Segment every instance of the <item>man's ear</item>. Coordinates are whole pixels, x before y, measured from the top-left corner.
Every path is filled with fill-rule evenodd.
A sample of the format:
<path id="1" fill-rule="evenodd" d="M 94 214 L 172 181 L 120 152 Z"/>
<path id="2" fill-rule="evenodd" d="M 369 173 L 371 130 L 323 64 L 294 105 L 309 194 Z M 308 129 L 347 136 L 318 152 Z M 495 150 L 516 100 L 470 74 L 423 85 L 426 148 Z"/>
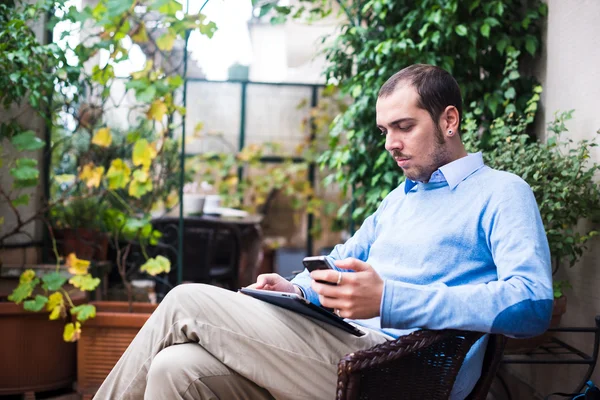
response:
<path id="1" fill-rule="evenodd" d="M 443 113 L 441 114 L 440 119 L 440 125 L 445 134 L 449 131 L 454 133 L 458 132 L 460 117 L 458 110 L 455 106 L 447 106 Z"/>

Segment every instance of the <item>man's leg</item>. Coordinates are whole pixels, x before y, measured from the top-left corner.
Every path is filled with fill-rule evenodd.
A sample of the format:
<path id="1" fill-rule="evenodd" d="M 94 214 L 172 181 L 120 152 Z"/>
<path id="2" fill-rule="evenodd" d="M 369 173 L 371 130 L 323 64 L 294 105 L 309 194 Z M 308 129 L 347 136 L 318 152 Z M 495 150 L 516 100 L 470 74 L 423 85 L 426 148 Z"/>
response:
<path id="1" fill-rule="evenodd" d="M 275 398 L 296 399 L 334 398 L 337 375 L 337 363 L 342 356 L 355 350 L 368 348 L 387 339 L 371 331 L 363 337 L 357 337 L 332 326 L 244 295 L 207 285 L 187 284 L 174 288 L 165 298 L 140 331 L 100 388 L 95 399 L 141 399 L 145 391 L 147 376 L 153 360 L 161 350 L 172 345 L 191 342 L 197 343 L 224 365 L 241 376 L 268 390 Z"/>
<path id="2" fill-rule="evenodd" d="M 186 343 L 168 347 L 162 350 L 153 360 L 147 375 L 147 384 L 144 396 L 144 400 L 196 400 L 201 399 L 214 400 L 225 399 L 248 400 L 269 400 L 273 399 L 267 391 L 228 368 L 209 353 L 201 346 L 196 343 Z"/>

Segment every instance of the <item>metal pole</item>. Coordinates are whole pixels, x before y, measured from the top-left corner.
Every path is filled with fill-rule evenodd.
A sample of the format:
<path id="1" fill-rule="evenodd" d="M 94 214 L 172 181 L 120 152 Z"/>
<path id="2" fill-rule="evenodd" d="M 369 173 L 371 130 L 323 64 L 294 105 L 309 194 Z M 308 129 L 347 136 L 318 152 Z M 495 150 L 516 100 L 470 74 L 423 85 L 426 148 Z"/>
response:
<path id="1" fill-rule="evenodd" d="M 186 126 L 186 115 L 182 115 L 182 124 L 180 166 L 179 200 L 178 236 L 177 267 L 177 284 L 181 284 L 183 277 L 183 262 L 184 240 L 183 198 L 183 189 L 185 181 L 185 148 Z M 183 86 L 182 101 L 184 109 L 187 105 L 187 74 L 188 42 L 191 31 L 187 30 L 186 32 L 183 59 Z M 186 3 L 186 13 L 188 10 L 189 4 Z"/>
<path id="2" fill-rule="evenodd" d="M 45 203 L 50 203 L 50 175 L 52 150 L 51 145 L 51 131 L 50 124 L 52 120 L 52 94 L 50 93 L 47 98 L 48 99 L 47 110 L 47 119 L 44 123 L 44 136 L 45 144 L 42 157 L 43 157 L 43 175 L 42 179 L 43 191 L 43 198 Z M 42 228 L 42 262 L 47 263 L 50 259 L 49 249 L 51 246 L 50 233 L 45 224 L 41 224 Z M 53 30 L 48 27 L 48 24 L 53 16 L 52 11 L 46 13 L 47 21 L 43 21 L 47 27 L 44 31 L 44 36 L 43 40 L 44 44 L 52 43 L 54 39 Z M 49 221 L 49 210 L 45 214 L 45 218 Z"/>
<path id="3" fill-rule="evenodd" d="M 306 250 L 307 255 L 312 255 L 314 251 L 313 245 L 313 240 L 311 232 L 313 227 L 314 221 L 314 216 L 312 213 L 308 213 L 307 218 L 307 227 Z M 314 162 L 311 161 L 309 165 L 308 172 L 308 177 L 311 188 L 315 189 L 315 180 L 316 176 L 315 166 Z M 312 87 L 311 105 L 311 109 L 316 107 L 318 102 L 318 88 L 315 86 Z M 310 141 L 311 145 L 314 141 L 316 136 L 316 126 L 314 122 L 314 118 L 311 117 L 310 128 Z"/>
<path id="4" fill-rule="evenodd" d="M 239 140 L 239 144 L 238 148 L 240 152 L 244 148 L 245 144 L 245 132 L 246 114 L 247 92 L 247 88 L 248 82 L 244 80 L 241 84 L 241 104 L 240 117 Z M 243 167 L 239 166 L 238 169 L 238 178 L 240 182 L 243 177 Z"/>
<path id="5" fill-rule="evenodd" d="M 349 229 L 349 233 L 351 237 L 355 232 L 355 222 L 353 218 L 353 214 L 356 207 L 356 199 L 354 195 L 355 189 L 355 185 L 353 182 L 352 186 L 351 203 L 350 208 Z"/>

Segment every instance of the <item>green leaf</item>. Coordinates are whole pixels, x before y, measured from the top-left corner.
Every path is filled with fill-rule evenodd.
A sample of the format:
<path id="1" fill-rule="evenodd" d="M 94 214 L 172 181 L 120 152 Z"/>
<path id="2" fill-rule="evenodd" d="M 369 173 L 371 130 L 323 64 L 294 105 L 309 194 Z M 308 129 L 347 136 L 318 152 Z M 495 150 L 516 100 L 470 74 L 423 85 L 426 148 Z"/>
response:
<path id="1" fill-rule="evenodd" d="M 200 25 L 198 29 L 199 29 L 200 33 L 208 37 L 208 38 L 212 38 L 214 34 L 217 30 L 217 25 L 213 22 L 208 22 L 210 23 Z"/>
<path id="2" fill-rule="evenodd" d="M 525 47 L 528 52 L 533 56 L 534 56 L 537 50 L 537 40 L 532 36 L 527 36 L 525 40 Z"/>
<path id="3" fill-rule="evenodd" d="M 156 95 L 156 88 L 153 86 L 149 86 L 144 89 L 140 90 L 136 90 L 136 95 L 135 93 L 136 99 L 140 102 L 144 103 L 148 103 L 152 102 Z"/>
<path id="4" fill-rule="evenodd" d="M 75 315 L 78 321 L 83 322 L 87 320 L 96 316 L 96 309 L 94 305 L 87 304 L 83 304 L 72 308 L 70 311 L 72 315 Z"/>
<path id="5" fill-rule="evenodd" d="M 142 91 L 149 87 L 151 85 L 150 84 L 147 79 L 143 78 L 145 79 L 132 79 L 128 81 L 125 85 L 126 89 L 128 90 L 133 89 L 137 91 Z"/>
<path id="6" fill-rule="evenodd" d="M 75 287 L 83 291 L 91 291 L 95 289 L 100 283 L 100 278 L 93 278 L 91 274 L 87 274 L 85 275 L 76 275 L 70 278 L 69 282 Z"/>
<path id="7" fill-rule="evenodd" d="M 29 202 L 29 198 L 30 198 L 29 194 L 22 194 L 22 195 L 13 200 L 12 201 L 13 206 L 17 207 L 23 205 L 27 205 Z"/>
<path id="8" fill-rule="evenodd" d="M 36 295 L 34 299 L 25 301 L 24 304 L 24 309 L 28 311 L 37 312 L 41 310 L 45 306 L 48 301 L 48 298 L 44 296 L 40 295 Z"/>
<path id="9" fill-rule="evenodd" d="M 42 286 L 44 290 L 52 291 L 56 291 L 60 289 L 66 282 L 68 278 L 59 272 L 54 271 L 50 273 L 43 276 L 42 279 L 43 284 Z"/>
<path id="10" fill-rule="evenodd" d="M 92 74 L 91 79 L 95 82 L 99 83 L 101 85 L 105 86 L 114 76 L 114 67 L 108 63 L 102 70 L 98 65 L 95 65 L 92 70 Z"/>
<path id="11" fill-rule="evenodd" d="M 468 31 L 465 25 L 461 24 L 460 24 L 455 27 L 455 31 L 457 35 L 462 36 L 466 36 L 468 32 Z"/>
<path id="12" fill-rule="evenodd" d="M 45 142 L 37 137 L 33 131 L 26 131 L 14 136 L 11 141 L 12 145 L 16 148 L 17 151 L 32 151 L 37 150 L 44 147 Z"/>
<path id="13" fill-rule="evenodd" d="M 507 99 L 514 99 L 516 95 L 515 89 L 512 87 L 511 87 L 504 92 L 504 97 Z"/>
<path id="14" fill-rule="evenodd" d="M 107 16 L 111 19 L 121 17 L 131 8 L 133 4 L 133 0 L 107 0 L 106 5 Z"/>
<path id="15" fill-rule="evenodd" d="M 475 0 L 473 1 L 472 1 L 468 8 L 469 12 L 470 13 L 471 13 L 479 6 L 480 2 L 480 0 Z"/>
<path id="16" fill-rule="evenodd" d="M 496 43 L 496 47 L 497 51 L 501 54 L 503 54 L 508 44 L 508 41 L 505 39 L 501 39 Z"/>
<path id="17" fill-rule="evenodd" d="M 10 172 L 14 179 L 22 181 L 28 181 L 37 180 L 39 177 L 39 171 L 37 168 L 37 160 L 28 158 L 21 158 L 16 160 L 16 167 L 11 169 Z"/>
<path id="18" fill-rule="evenodd" d="M 19 284 L 8 297 L 8 300 L 19 304 L 25 300 L 30 297 L 33 291 L 39 282 L 39 278 L 34 278 L 33 280 L 24 282 L 20 282 Z"/>
<path id="19" fill-rule="evenodd" d="M 164 5 L 160 6 L 158 10 L 163 14 L 170 15 L 175 15 L 178 11 L 182 11 L 184 9 L 183 8 L 182 4 L 174 0 L 169 0 L 169 1 L 164 4 Z"/>
<path id="20" fill-rule="evenodd" d="M 273 3 L 267 3 L 260 7 L 259 16 L 257 17 L 261 18 L 268 14 L 274 7 L 276 5 Z"/>
<path id="21" fill-rule="evenodd" d="M 480 28 L 481 35 L 487 38 L 489 38 L 490 32 L 490 27 L 488 24 L 484 23 Z"/>
<path id="22" fill-rule="evenodd" d="M 184 82 L 183 78 L 179 75 L 173 75 L 175 76 L 170 76 L 167 78 L 169 87 L 172 89 L 175 89 L 181 86 Z"/>

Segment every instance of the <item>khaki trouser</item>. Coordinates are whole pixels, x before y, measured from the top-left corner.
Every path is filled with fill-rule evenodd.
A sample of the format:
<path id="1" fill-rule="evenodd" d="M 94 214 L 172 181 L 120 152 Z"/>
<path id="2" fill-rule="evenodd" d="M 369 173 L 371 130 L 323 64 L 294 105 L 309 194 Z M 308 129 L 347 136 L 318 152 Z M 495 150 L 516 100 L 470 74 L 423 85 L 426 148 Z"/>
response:
<path id="1" fill-rule="evenodd" d="M 334 399 L 337 379 L 337 364 L 341 357 L 356 350 L 368 348 L 390 338 L 366 329 L 367 335 L 357 337 L 337 328 L 241 294 L 206 285 L 184 284 L 172 289 L 137 335 L 96 394 L 95 399 L 222 399 Z"/>

